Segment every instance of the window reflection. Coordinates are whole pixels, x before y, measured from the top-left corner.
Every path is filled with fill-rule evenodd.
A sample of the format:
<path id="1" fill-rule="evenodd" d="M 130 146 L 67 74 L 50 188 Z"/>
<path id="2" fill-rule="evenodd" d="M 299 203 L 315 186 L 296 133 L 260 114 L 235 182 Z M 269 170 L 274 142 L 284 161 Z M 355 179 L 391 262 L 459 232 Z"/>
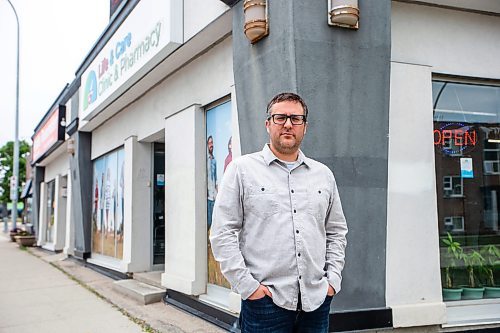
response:
<path id="1" fill-rule="evenodd" d="M 435 80 L 433 83 L 434 135 L 437 195 L 443 288 L 482 287 L 492 285 L 490 276 L 486 272 L 493 272 L 495 285 L 500 285 L 500 256 L 496 258 L 499 251 L 500 237 L 498 218 L 498 208 L 500 204 L 500 87 L 441 81 Z M 451 254 L 450 236 L 453 241 L 458 255 Z M 464 162 L 471 163 L 472 170 L 464 171 Z M 461 299 L 472 299 L 463 291 Z M 489 296 L 483 293 L 480 298 Z"/>

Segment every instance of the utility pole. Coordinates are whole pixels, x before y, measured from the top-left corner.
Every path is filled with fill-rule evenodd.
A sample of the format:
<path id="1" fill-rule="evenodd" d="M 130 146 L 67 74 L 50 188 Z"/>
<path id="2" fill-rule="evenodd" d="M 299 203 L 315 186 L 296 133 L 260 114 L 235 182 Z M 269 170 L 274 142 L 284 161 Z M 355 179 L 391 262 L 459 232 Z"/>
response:
<path id="1" fill-rule="evenodd" d="M 20 40 L 20 36 L 19 21 L 17 13 L 15 9 L 10 0 L 7 0 L 13 11 L 15 15 L 17 26 L 17 48 L 16 71 L 16 101 L 15 124 L 15 138 L 14 142 L 13 171 L 13 175 L 11 191 L 12 209 L 12 227 L 13 229 L 17 228 L 17 211 L 18 195 L 19 173 L 19 105 L 19 66 Z M 7 228 L 7 223 L 4 223 L 4 232 Z"/>

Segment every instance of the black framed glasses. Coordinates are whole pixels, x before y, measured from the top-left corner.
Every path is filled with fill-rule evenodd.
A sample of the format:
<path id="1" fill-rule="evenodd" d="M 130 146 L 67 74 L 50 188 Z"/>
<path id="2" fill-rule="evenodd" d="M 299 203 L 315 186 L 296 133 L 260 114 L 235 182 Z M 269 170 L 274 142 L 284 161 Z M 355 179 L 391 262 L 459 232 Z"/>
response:
<path id="1" fill-rule="evenodd" d="M 272 118 L 274 124 L 279 125 L 284 125 L 289 118 L 290 120 L 292 125 L 301 125 L 305 123 L 306 121 L 306 116 L 304 115 L 293 115 L 277 114 L 273 114 L 266 119 L 269 120 Z"/>

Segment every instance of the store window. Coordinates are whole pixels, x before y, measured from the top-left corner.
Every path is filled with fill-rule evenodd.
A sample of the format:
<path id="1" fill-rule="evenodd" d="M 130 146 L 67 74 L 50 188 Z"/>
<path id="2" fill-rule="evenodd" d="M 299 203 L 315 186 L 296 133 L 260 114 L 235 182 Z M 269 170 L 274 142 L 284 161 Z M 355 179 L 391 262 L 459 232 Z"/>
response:
<path id="1" fill-rule="evenodd" d="M 227 101 L 216 106 L 207 108 L 206 117 L 207 176 L 207 228 L 209 233 L 212 221 L 213 208 L 217 197 L 218 187 L 225 171 L 228 165 L 232 160 L 232 125 L 231 102 Z M 230 288 L 229 283 L 221 273 L 220 266 L 215 260 L 212 252 L 210 242 L 208 242 L 208 283 L 228 288 Z"/>
<path id="2" fill-rule="evenodd" d="M 122 259 L 123 255 L 123 242 L 124 200 L 124 149 L 122 148 L 105 155 L 93 161 L 93 194 L 92 217 L 92 252 L 115 258 Z"/>
<path id="3" fill-rule="evenodd" d="M 500 297 L 500 277 L 500 242 L 499 219 L 500 191 L 500 86 L 433 80 L 434 137 L 437 195 L 443 294 L 444 300 L 476 299 Z"/>
<path id="4" fill-rule="evenodd" d="M 47 183 L 47 220 L 45 234 L 45 241 L 48 243 L 54 243 L 54 239 L 55 209 L 55 179 Z"/>

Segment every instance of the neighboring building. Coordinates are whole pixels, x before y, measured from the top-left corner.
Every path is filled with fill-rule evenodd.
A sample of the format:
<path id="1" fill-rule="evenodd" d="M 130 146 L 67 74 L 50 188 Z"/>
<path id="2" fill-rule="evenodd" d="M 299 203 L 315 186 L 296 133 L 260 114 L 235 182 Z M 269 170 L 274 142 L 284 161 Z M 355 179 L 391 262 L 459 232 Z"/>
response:
<path id="1" fill-rule="evenodd" d="M 33 214 L 32 218 L 37 236 L 37 245 L 52 251 L 60 251 L 64 249 L 66 236 L 66 226 L 70 221 L 67 215 L 71 208 L 68 198 L 68 189 L 69 159 L 66 150 L 65 132 L 66 118 L 66 106 L 68 87 L 65 87 L 36 128 L 32 138 L 33 142 L 32 153 L 34 198 L 32 210 Z"/>
<path id="2" fill-rule="evenodd" d="M 56 113 L 65 112 L 67 138 L 59 136 L 33 154 L 33 213 L 39 229 L 39 244 L 123 276 L 146 272 L 161 272 L 161 284 L 167 288 L 168 302 L 207 313 L 207 317 L 228 328 L 235 324 L 241 298 L 230 290 L 212 256 L 208 240 L 212 208 L 225 167 L 237 156 L 261 149 L 267 138 L 264 126 L 266 102 L 279 91 L 299 92 L 310 106 L 309 128 L 303 146 L 305 154 L 328 165 L 335 173 L 349 227 L 347 257 L 342 290 L 332 303 L 331 331 L 352 331 L 392 328 L 424 328 L 429 332 L 480 329 L 500 329 L 500 298 L 443 302 L 442 291 L 446 252 L 443 240 L 449 232 L 468 254 L 487 245 L 500 246 L 498 219 L 500 170 L 500 3 L 494 1 L 460 2 L 448 0 L 420 1 L 359 1 L 360 23 L 357 31 L 327 25 L 327 1 L 272 0 L 268 2 L 269 35 L 252 45 L 245 36 L 243 1 L 195 0 L 132 0 L 118 4 L 109 24 L 76 73 L 75 81 L 58 97 L 35 131 L 34 140 Z M 454 275 L 456 283 L 466 284 L 464 265 L 460 263 Z M 499 269 L 494 276 L 500 284 Z"/>

